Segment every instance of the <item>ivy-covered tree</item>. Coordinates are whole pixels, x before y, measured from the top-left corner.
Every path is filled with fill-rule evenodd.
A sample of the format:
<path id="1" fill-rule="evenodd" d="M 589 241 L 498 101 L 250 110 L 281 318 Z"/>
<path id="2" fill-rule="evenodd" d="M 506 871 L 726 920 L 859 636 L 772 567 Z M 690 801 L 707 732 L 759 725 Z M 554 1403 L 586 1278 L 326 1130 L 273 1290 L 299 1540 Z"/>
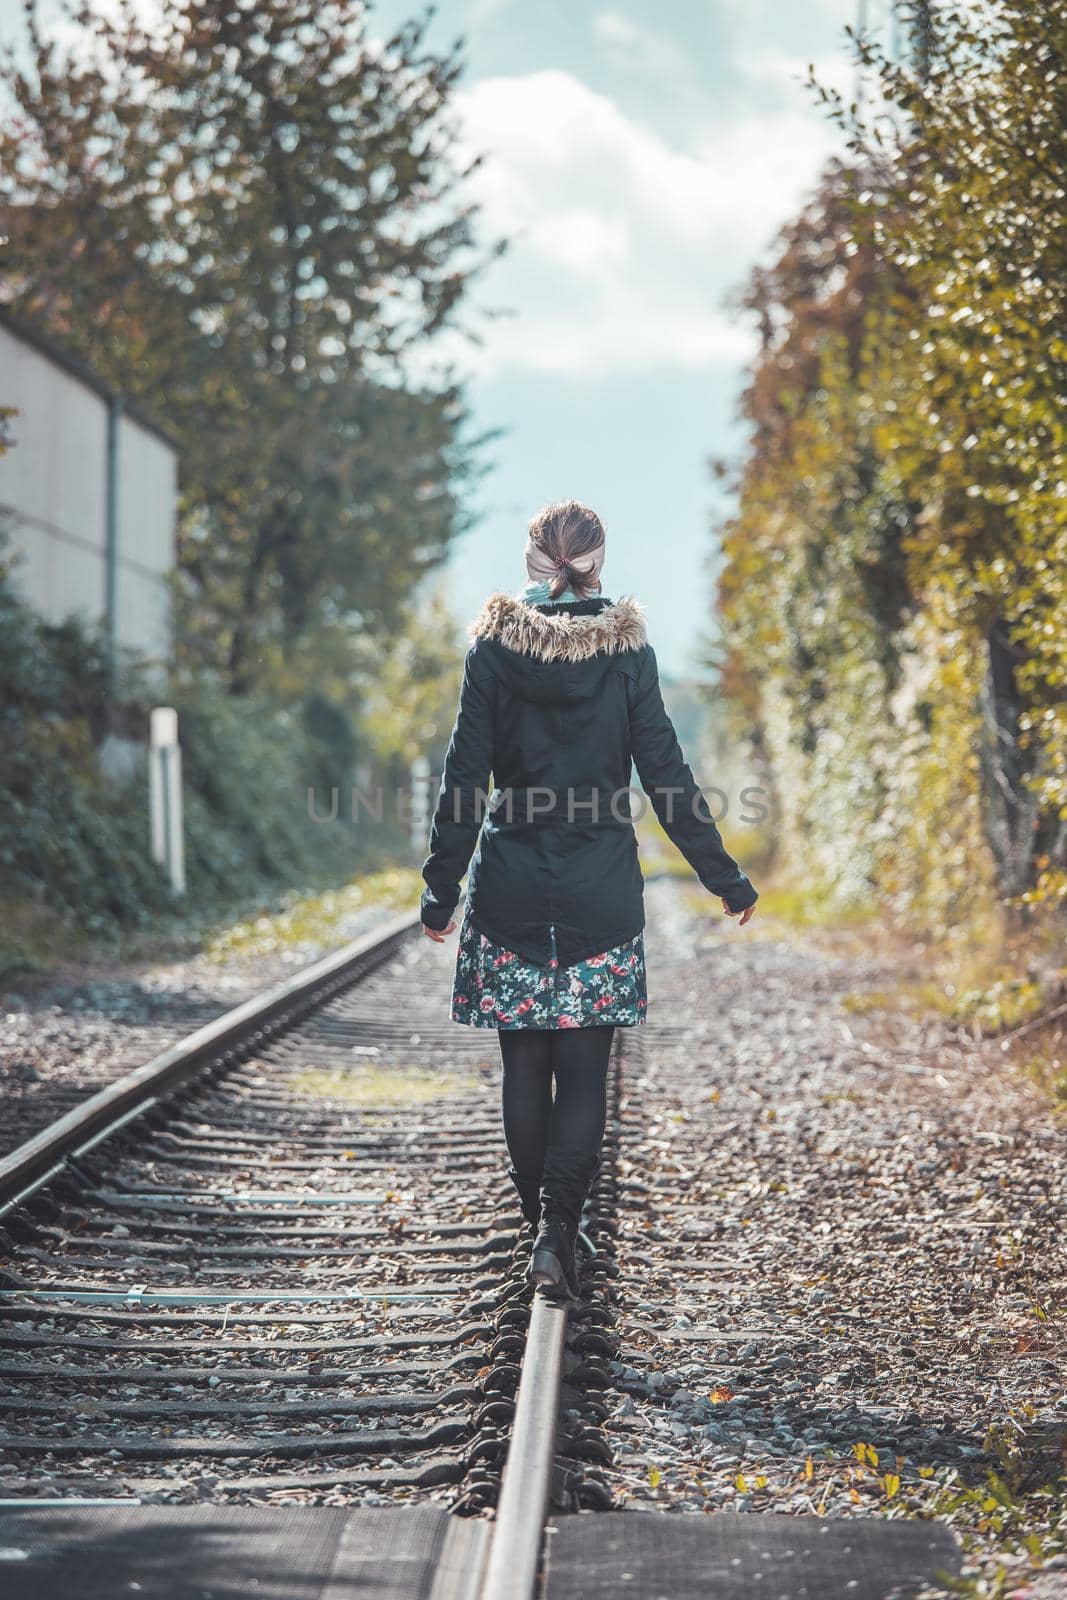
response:
<path id="1" fill-rule="evenodd" d="M 941 3 L 929 10 L 918 68 L 903 69 L 871 49 L 865 53 L 902 131 L 888 151 L 876 128 L 861 129 L 857 141 L 874 177 L 864 219 L 878 248 L 910 285 L 910 360 L 899 364 L 900 399 L 882 439 L 930 507 L 910 547 L 919 582 L 952 564 L 960 614 L 984 638 L 984 761 L 988 832 L 1004 890 L 1067 892 L 1067 534 L 1063 487 L 1067 477 L 1067 225 L 1067 0 L 1034 7 L 1021 0 L 985 0 L 981 6 Z"/>
<path id="2" fill-rule="evenodd" d="M 868 41 L 860 46 L 865 71 L 878 78 L 869 125 L 856 127 L 854 109 L 824 95 L 850 135 L 850 165 L 830 173 L 819 197 L 783 234 L 773 262 L 755 274 L 744 301 L 761 329 L 761 349 L 743 402 L 751 437 L 739 480 L 739 511 L 725 529 L 720 599 L 729 643 L 725 682 L 756 727 L 776 781 L 788 857 L 842 893 L 873 894 L 940 927 L 987 925 L 995 898 L 1046 902 L 1067 899 L 1067 516 L 1064 497 L 1067 406 L 1067 200 L 1067 0 L 1034 9 L 1016 0 L 919 7 L 920 48 L 910 66 L 889 61 Z"/>
<path id="3" fill-rule="evenodd" d="M 3 295 L 15 311 L 60 336 L 117 386 L 140 399 L 175 433 L 181 445 L 183 504 L 179 584 L 183 649 L 242 691 L 293 653 L 313 654 L 323 635 L 389 631 L 413 580 L 440 561 L 465 520 L 459 493 L 477 468 L 461 391 L 454 381 L 415 382 L 407 357 L 455 316 L 470 279 L 482 263 L 448 107 L 461 61 L 428 51 L 419 21 L 380 41 L 360 0 L 166 0 L 160 21 L 147 30 L 129 3 L 113 15 L 75 6 L 81 37 L 76 51 L 47 34 L 28 0 L 29 63 L 9 52 L 1 83 L 16 110 L 0 125 Z"/>

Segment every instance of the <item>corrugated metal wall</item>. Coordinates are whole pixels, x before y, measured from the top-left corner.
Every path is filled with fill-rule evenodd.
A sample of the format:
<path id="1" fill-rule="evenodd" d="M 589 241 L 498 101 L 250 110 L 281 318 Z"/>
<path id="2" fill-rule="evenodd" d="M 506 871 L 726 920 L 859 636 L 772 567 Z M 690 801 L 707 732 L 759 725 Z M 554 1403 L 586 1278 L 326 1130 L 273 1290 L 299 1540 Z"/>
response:
<path id="1" fill-rule="evenodd" d="M 41 614 L 54 622 L 74 612 L 102 620 L 107 606 L 108 396 L 91 376 L 0 322 L 0 404 L 17 408 L 11 427 L 15 447 L 0 461 L 0 503 L 18 560 L 14 574 L 17 585 Z M 164 578 L 174 564 L 177 452 L 156 429 L 128 413 L 119 419 L 117 438 L 117 581 L 116 632 L 118 647 L 135 649 L 155 660 L 170 654 L 169 596 Z"/>

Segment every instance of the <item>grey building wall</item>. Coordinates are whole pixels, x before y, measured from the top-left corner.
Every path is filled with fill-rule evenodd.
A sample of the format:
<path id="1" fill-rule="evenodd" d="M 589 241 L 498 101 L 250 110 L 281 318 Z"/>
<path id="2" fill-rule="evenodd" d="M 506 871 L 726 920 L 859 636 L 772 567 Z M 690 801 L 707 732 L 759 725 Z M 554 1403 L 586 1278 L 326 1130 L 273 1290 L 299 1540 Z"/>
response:
<path id="1" fill-rule="evenodd" d="M 17 408 L 10 425 L 14 446 L 0 461 L 0 509 L 15 557 L 14 582 L 46 619 L 56 622 L 75 612 L 97 621 L 105 616 L 107 601 L 108 430 L 111 396 L 93 375 L 36 336 L 0 317 L 0 405 Z M 148 419 L 125 410 L 117 426 L 117 536 L 116 636 L 118 645 L 159 660 L 167 658 L 171 644 L 167 574 L 174 565 L 177 457 L 173 444 Z"/>

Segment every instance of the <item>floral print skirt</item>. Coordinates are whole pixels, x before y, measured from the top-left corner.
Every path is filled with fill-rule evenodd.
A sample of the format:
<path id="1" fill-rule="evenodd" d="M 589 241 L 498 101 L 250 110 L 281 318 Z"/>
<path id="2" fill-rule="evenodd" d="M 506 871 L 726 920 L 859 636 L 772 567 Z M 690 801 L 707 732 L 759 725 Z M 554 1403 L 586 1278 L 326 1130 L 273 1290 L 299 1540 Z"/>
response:
<path id="1" fill-rule="evenodd" d="M 494 1029 L 557 1029 L 604 1025 L 632 1026 L 645 1022 L 647 1002 L 643 935 L 563 968 L 556 957 L 555 928 L 550 925 L 551 956 L 547 964 L 540 965 L 494 943 L 476 929 L 465 912 L 460 931 L 451 1008 L 452 1021 Z"/>

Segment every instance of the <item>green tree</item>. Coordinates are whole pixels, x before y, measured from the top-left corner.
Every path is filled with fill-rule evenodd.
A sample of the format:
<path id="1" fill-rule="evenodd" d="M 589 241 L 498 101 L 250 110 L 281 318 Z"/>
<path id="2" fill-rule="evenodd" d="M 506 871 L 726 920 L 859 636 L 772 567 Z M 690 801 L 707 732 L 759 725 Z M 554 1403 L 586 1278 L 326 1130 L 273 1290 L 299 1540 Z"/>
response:
<path id="1" fill-rule="evenodd" d="M 387 634 L 413 580 L 439 562 L 466 520 L 459 494 L 478 468 L 461 389 L 449 376 L 417 383 L 410 376 L 410 353 L 454 318 L 467 286 L 486 258 L 477 246 L 448 106 L 461 61 L 427 51 L 419 21 L 379 42 L 359 0 L 167 1 L 160 25 L 147 32 L 128 3 L 112 18 L 80 5 L 71 12 L 84 37 L 74 53 L 46 34 L 29 0 L 29 67 L 9 52 L 1 80 L 14 109 L 0 129 L 0 205 L 3 214 L 5 295 L 16 311 L 62 336 L 113 383 L 140 399 L 174 431 L 181 445 L 183 500 L 179 590 L 184 648 L 240 692 L 295 654 L 312 656 L 325 633 L 331 651 L 354 632 Z"/>
<path id="2" fill-rule="evenodd" d="M 869 47 L 864 54 L 901 131 L 888 144 L 877 126 L 858 129 L 855 145 L 873 175 L 860 222 L 909 287 L 908 359 L 895 362 L 893 410 L 887 414 L 880 441 L 928 508 L 909 545 L 917 583 L 951 581 L 959 624 L 983 640 L 982 739 L 987 830 L 1004 890 L 1067 894 L 1067 523 L 1063 486 L 1067 478 L 1067 259 L 1067 0 L 1035 8 L 1020 0 L 986 0 L 979 6 L 945 2 L 932 9 L 917 66 L 903 69 Z"/>
<path id="3" fill-rule="evenodd" d="M 720 601 L 730 646 L 723 680 L 757 732 L 775 777 L 788 857 L 843 894 L 866 888 L 928 922 L 974 927 L 997 897 L 1055 900 L 1067 894 L 1067 531 L 1064 448 L 1067 203 L 1061 178 L 1067 164 L 1067 0 L 1036 11 L 1013 0 L 929 7 L 915 64 L 902 67 L 863 44 L 864 69 L 878 76 L 875 119 L 857 128 L 854 109 L 824 95 L 851 136 L 851 165 L 831 171 L 818 198 L 783 234 L 775 260 L 754 275 L 743 304 L 757 317 L 762 346 L 743 403 L 751 435 L 739 482 L 739 511 L 725 529 Z"/>
<path id="4" fill-rule="evenodd" d="M 407 614 L 402 625 L 379 658 L 379 669 L 368 687 L 363 720 L 365 732 L 381 776 L 391 782 L 406 782 L 411 761 L 420 756 L 429 760 L 433 774 L 440 774 L 455 714 L 463 664 L 463 643 L 441 592 L 426 595 Z"/>

